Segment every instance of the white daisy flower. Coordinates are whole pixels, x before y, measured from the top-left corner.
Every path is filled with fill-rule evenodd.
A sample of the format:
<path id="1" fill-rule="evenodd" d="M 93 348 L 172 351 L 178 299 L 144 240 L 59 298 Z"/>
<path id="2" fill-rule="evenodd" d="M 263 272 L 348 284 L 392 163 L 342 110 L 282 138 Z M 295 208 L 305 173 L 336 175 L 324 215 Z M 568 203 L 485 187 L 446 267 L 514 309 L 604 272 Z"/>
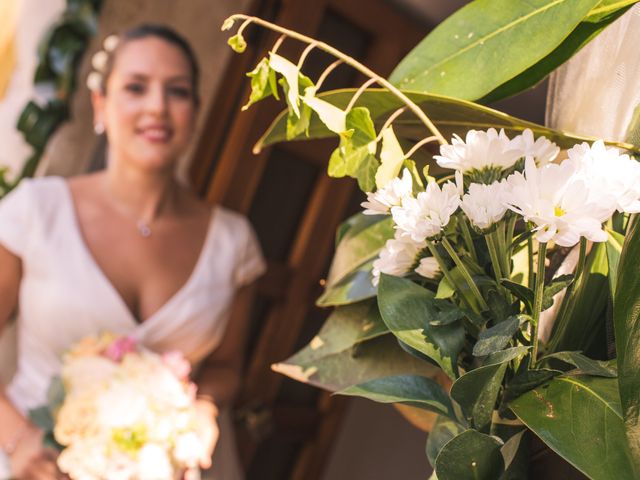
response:
<path id="1" fill-rule="evenodd" d="M 582 235 L 593 242 L 607 241 L 607 234 L 602 228 L 602 224 L 609 211 L 606 205 L 601 204 L 589 190 L 589 186 L 580 175 L 575 163 L 566 161 L 559 164 L 548 164 L 540 168 L 536 167 L 533 158 L 527 158 L 524 173 L 516 172 L 507 178 L 504 194 L 504 200 L 508 208 L 523 216 L 526 221 L 533 222 L 536 226 L 536 239 L 543 243 L 553 241 L 561 246 L 569 247 L 575 245 Z"/>
<path id="2" fill-rule="evenodd" d="M 420 260 L 420 264 L 415 270 L 415 272 L 424 277 L 430 279 L 434 279 L 438 278 L 441 274 L 441 270 L 439 265 L 435 258 L 431 257 L 425 257 Z"/>
<path id="3" fill-rule="evenodd" d="M 525 129 L 522 134 L 515 137 L 511 140 L 511 147 L 518 152 L 518 155 L 525 158 L 532 157 L 539 167 L 554 160 L 560 151 L 559 147 L 544 136 L 540 136 L 535 140 L 533 133 L 530 129 Z"/>
<path id="4" fill-rule="evenodd" d="M 514 165 L 521 156 L 521 151 L 515 148 L 502 129 L 498 132 L 492 128 L 486 131 L 471 130 L 467 132 L 465 140 L 454 134 L 451 145 L 441 145 L 440 150 L 440 155 L 434 156 L 439 166 L 460 171 L 464 173 L 475 170 L 479 171 L 488 168 L 495 168 L 501 170 L 507 169 Z"/>
<path id="5" fill-rule="evenodd" d="M 411 174 L 406 167 L 403 171 L 402 178 L 397 177 L 389 182 L 382 188 L 373 193 L 367 193 L 367 201 L 361 203 L 361 206 L 366 209 L 362 212 L 366 215 L 389 214 L 392 207 L 401 205 L 404 198 L 411 197 L 413 192 L 413 182 Z"/>
<path id="6" fill-rule="evenodd" d="M 474 183 L 470 184 L 468 191 L 463 197 L 460 205 L 465 214 L 474 226 L 480 230 L 485 230 L 489 228 L 494 224 L 501 220 L 506 212 L 507 208 L 503 200 L 503 192 L 505 185 L 505 181 L 500 182 L 495 182 L 489 185 Z"/>
<path id="7" fill-rule="evenodd" d="M 381 273 L 396 276 L 403 276 L 407 274 L 416 261 L 418 255 L 425 245 L 411 241 L 411 238 L 401 237 L 397 234 L 395 238 L 387 240 L 386 244 L 379 254 L 379 258 L 373 262 L 372 277 L 373 275 L 372 283 L 374 286 L 378 285 Z"/>
<path id="8" fill-rule="evenodd" d="M 575 163 L 582 176 L 589 185 L 590 190 L 595 191 L 601 201 L 607 198 L 612 213 L 616 210 L 621 212 L 634 213 L 640 212 L 640 163 L 632 158 L 625 154 L 620 154 L 616 148 L 607 148 L 601 139 L 590 145 L 586 142 L 575 146 L 568 150 L 569 161 Z"/>
<path id="9" fill-rule="evenodd" d="M 426 239 L 430 239 L 440 234 L 445 226 L 449 223 L 451 216 L 457 209 L 460 204 L 460 198 L 458 188 L 454 183 L 448 182 L 441 187 L 435 182 L 430 182 L 427 186 L 426 191 L 419 193 L 416 198 L 410 197 L 404 199 L 401 206 L 391 208 L 392 215 L 397 228 L 402 236 L 406 236 L 416 243 L 423 243 Z"/>

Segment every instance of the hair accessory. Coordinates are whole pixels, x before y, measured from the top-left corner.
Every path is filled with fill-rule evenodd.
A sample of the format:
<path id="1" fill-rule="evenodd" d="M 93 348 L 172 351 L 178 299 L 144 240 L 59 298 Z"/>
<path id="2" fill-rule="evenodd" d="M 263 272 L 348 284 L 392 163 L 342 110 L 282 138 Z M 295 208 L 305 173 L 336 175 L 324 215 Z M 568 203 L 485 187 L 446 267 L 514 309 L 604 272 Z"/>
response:
<path id="1" fill-rule="evenodd" d="M 109 60 L 111 54 L 116 48 L 119 42 L 119 39 L 117 35 L 110 35 L 103 40 L 102 48 L 93 55 L 91 60 L 92 70 L 87 78 L 87 87 L 92 91 L 101 91 L 103 88 L 103 82 Z"/>

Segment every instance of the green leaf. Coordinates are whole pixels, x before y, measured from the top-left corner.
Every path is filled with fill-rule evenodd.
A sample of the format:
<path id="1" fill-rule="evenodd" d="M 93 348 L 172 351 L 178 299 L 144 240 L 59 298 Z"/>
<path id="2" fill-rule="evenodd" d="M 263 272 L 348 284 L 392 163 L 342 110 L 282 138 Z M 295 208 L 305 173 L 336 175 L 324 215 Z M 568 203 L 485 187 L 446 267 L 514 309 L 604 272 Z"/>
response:
<path id="1" fill-rule="evenodd" d="M 331 391 L 340 390 L 352 385 L 387 376 L 408 374 L 435 377 L 440 371 L 437 367 L 419 360 L 404 352 L 398 345 L 394 335 L 384 334 L 379 326 L 379 315 L 375 302 L 369 301 L 343 307 L 336 308 L 319 332 L 308 345 L 288 359 L 272 366 L 273 370 L 305 383 Z"/>
<path id="2" fill-rule="evenodd" d="M 582 21 L 589 22 L 600 22 L 604 19 L 620 12 L 624 13 L 629 7 L 638 2 L 638 0 L 601 0 L 588 14 L 586 18 Z"/>
<path id="3" fill-rule="evenodd" d="M 389 78 L 397 87 L 454 96 L 471 100 L 481 98 L 552 52 L 569 35 L 599 0 L 476 0 L 463 7 L 440 24 L 401 61 Z"/>
<path id="4" fill-rule="evenodd" d="M 575 377 L 558 377 L 517 398 L 509 404 L 511 409 L 526 426 L 542 439 L 548 446 L 593 480 L 627 479 L 637 478 L 633 471 L 629 457 L 627 443 L 625 436 L 616 379 L 584 376 Z"/>
<path id="5" fill-rule="evenodd" d="M 467 372 L 455 381 L 451 388 L 451 397 L 461 406 L 466 418 L 476 430 L 487 431 L 491 423 L 491 418 L 508 364 L 504 363 L 480 367 Z"/>
<path id="6" fill-rule="evenodd" d="M 302 76 L 297 66 L 285 58 L 271 51 L 269 59 L 270 68 L 282 76 L 280 80 L 285 90 L 285 96 L 289 109 L 298 119 L 301 115 L 299 108 L 300 102 L 300 93 L 304 92 L 304 88 L 314 85 L 309 80 L 309 84 L 303 85 L 302 88 L 299 84 L 299 80 Z"/>
<path id="7" fill-rule="evenodd" d="M 504 470 L 504 462 L 500 450 L 502 442 L 494 437 L 470 429 L 456 436 L 443 447 L 438 456 L 435 465 L 438 480 L 497 480 Z"/>
<path id="8" fill-rule="evenodd" d="M 566 351 L 568 352 L 559 352 L 545 356 L 541 361 L 552 359 L 556 359 L 576 367 L 581 373 L 594 376 L 613 378 L 617 377 L 617 373 L 615 369 L 609 366 L 606 362 L 593 360 L 577 352 Z"/>
<path id="9" fill-rule="evenodd" d="M 389 126 L 382 131 L 382 146 L 380 156 L 381 160 L 381 164 L 375 176 L 376 184 L 378 189 L 382 188 L 393 179 L 397 177 L 403 164 L 405 158 L 404 153 L 396 137 L 392 126 Z"/>
<path id="10" fill-rule="evenodd" d="M 620 257 L 624 243 L 625 236 L 615 231 L 608 231 L 609 235 L 606 243 L 607 261 L 608 259 L 609 285 L 612 297 L 615 297 L 617 283 L 618 269 Z"/>
<path id="11" fill-rule="evenodd" d="M 380 403 L 400 403 L 428 410 L 455 419 L 455 414 L 449 396 L 438 383 L 426 377 L 414 375 L 398 375 L 373 380 L 346 388 L 337 392 L 337 394 L 364 397 Z"/>
<path id="12" fill-rule="evenodd" d="M 377 288 L 372 283 L 373 278 L 372 271 L 372 266 L 374 259 L 362 265 L 350 273 L 339 282 L 327 287 L 316 303 L 317 306 L 323 307 L 347 305 L 358 302 L 373 297 L 377 294 Z"/>
<path id="13" fill-rule="evenodd" d="M 438 312 L 434 305 L 435 298 L 432 292 L 406 279 L 382 274 L 378 291 L 378 301 L 380 312 L 385 323 L 391 331 L 398 339 L 432 359 L 452 378 L 457 377 L 457 359 L 464 342 L 464 329 L 459 322 L 443 326 L 434 326 L 430 324 L 430 320 L 437 317 Z"/>
<path id="14" fill-rule="evenodd" d="M 474 103 L 449 97 L 412 91 L 403 91 L 408 97 L 427 113 L 436 126 L 447 139 L 455 133 L 464 137 L 468 129 L 504 128 L 506 133 L 511 136 L 521 133 L 526 128 L 531 129 L 536 137 L 544 135 L 564 149 L 585 141 L 593 142 L 595 138 L 579 136 L 558 131 L 507 115 L 502 112 Z M 391 93 L 383 89 L 367 89 L 357 100 L 355 107 L 366 107 L 369 111 L 374 123 L 381 125 L 390 114 L 405 104 Z M 399 138 L 416 141 L 425 137 L 425 126 L 411 113 L 404 113 L 394 123 L 394 131 Z M 286 111 L 279 114 L 256 144 L 255 151 L 259 152 L 263 147 L 286 140 Z M 342 109 L 346 108 L 357 89 L 340 89 L 321 93 L 317 96 Z M 312 116 L 308 136 L 296 139 L 303 140 L 309 138 L 324 138 L 336 136 L 316 116 Z M 640 148 L 625 143 L 624 147 L 640 153 Z M 624 145 L 611 142 L 606 142 L 611 145 Z"/>
<path id="15" fill-rule="evenodd" d="M 438 415 L 438 416 L 431 430 L 428 435 L 426 446 L 426 451 L 428 460 L 431 465 L 435 467 L 436 458 L 444 446 L 451 440 L 458 435 L 462 433 L 465 429 L 461 424 L 444 415 Z"/>
<path id="16" fill-rule="evenodd" d="M 315 87 L 307 87 L 304 92 L 304 95 L 301 100 L 312 109 L 318 116 L 322 122 L 326 125 L 328 129 L 337 134 L 340 134 L 346 131 L 346 112 L 336 107 L 332 104 L 315 96 Z"/>
<path id="17" fill-rule="evenodd" d="M 619 391 L 626 430 L 632 457 L 637 473 L 636 478 L 640 473 L 640 377 L 638 373 L 640 369 L 640 265 L 638 261 L 640 253 L 640 221 L 636 218 L 628 230 L 619 263 L 617 285 L 613 311 L 618 371 Z"/>
<path id="18" fill-rule="evenodd" d="M 246 49 L 247 45 L 245 40 L 243 36 L 236 34 L 228 39 L 227 44 L 237 53 L 243 53 Z"/>
<path id="19" fill-rule="evenodd" d="M 508 403 L 551 379 L 563 373 L 561 371 L 549 369 L 542 369 L 530 370 L 526 368 L 526 365 L 522 365 L 520 371 L 507 383 L 503 397 L 503 404 L 508 404 Z"/>
<path id="20" fill-rule="evenodd" d="M 504 286 L 520 300 L 524 303 L 525 307 L 528 312 L 532 312 L 533 308 L 534 293 L 531 289 L 520 284 L 506 279 L 501 279 L 500 283 Z"/>
<path id="21" fill-rule="evenodd" d="M 340 282 L 369 260 L 376 258 L 388 239 L 393 238 L 394 234 L 393 222 L 390 216 L 370 216 L 359 213 L 357 217 L 353 216 L 350 220 L 355 227 L 345 233 L 337 246 L 327 279 L 327 287 L 333 286 Z"/>
<path id="22" fill-rule="evenodd" d="M 275 71 L 270 68 L 268 58 L 263 58 L 253 70 L 246 75 L 251 78 L 251 91 L 249 101 L 242 108 L 243 111 L 248 109 L 253 104 L 265 98 L 272 96 L 279 100 Z"/>
<path id="23" fill-rule="evenodd" d="M 561 44 L 545 57 L 479 100 L 480 103 L 491 103 L 514 95 L 534 86 L 579 51 L 602 31 L 606 27 L 626 11 L 628 6 L 616 11 L 603 14 L 601 20 L 596 20 L 600 16 L 594 8 L 588 17 L 574 29 L 571 33 Z M 611 4 L 611 0 L 606 1 Z"/>
<path id="24" fill-rule="evenodd" d="M 486 357 L 483 363 L 484 366 L 490 365 L 499 364 L 516 359 L 522 358 L 531 348 L 527 346 L 518 346 L 503 350 L 493 353 Z"/>
<path id="25" fill-rule="evenodd" d="M 488 355 L 503 349 L 511 341 L 513 336 L 524 322 L 531 318 L 523 314 L 509 317 L 509 318 L 479 333 L 478 339 L 473 349 L 473 355 L 477 357 Z"/>
<path id="26" fill-rule="evenodd" d="M 542 311 L 552 307 L 554 302 L 553 297 L 558 293 L 565 289 L 567 286 L 573 282 L 573 275 L 560 275 L 560 276 L 553 278 L 549 284 L 544 287 L 542 305 Z"/>

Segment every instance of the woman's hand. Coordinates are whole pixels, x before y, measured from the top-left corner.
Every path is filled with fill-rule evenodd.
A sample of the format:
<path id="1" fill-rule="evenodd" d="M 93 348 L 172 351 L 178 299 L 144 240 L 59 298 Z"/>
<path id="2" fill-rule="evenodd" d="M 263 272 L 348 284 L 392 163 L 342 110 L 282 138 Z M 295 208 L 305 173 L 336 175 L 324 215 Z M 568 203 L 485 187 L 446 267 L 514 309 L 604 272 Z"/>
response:
<path id="1" fill-rule="evenodd" d="M 10 456 L 11 470 L 14 477 L 20 480 L 55 480 L 68 478 L 59 471 L 56 462 L 57 454 L 54 450 L 48 449 L 43 446 L 43 432 L 35 427 L 29 427 L 28 431 L 21 437 L 14 451 Z"/>
<path id="2" fill-rule="evenodd" d="M 200 460 L 200 467 L 206 469 L 211 467 L 211 460 L 214 450 L 219 438 L 219 429 L 217 421 L 218 409 L 214 403 L 209 399 L 198 398 L 195 402 L 196 416 L 198 427 L 197 433 L 203 445 L 203 454 Z"/>

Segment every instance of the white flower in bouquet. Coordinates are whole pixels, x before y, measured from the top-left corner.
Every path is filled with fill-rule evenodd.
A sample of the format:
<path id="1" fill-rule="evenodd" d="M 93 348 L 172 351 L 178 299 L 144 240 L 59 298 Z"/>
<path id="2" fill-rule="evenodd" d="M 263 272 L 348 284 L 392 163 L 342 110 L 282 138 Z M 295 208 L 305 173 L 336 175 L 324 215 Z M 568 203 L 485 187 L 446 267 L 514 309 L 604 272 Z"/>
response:
<path id="1" fill-rule="evenodd" d="M 516 172 L 507 178 L 504 200 L 508 208 L 523 216 L 525 220 L 535 223 L 536 239 L 543 243 L 552 241 L 561 246 L 570 247 L 576 244 L 582 236 L 594 242 L 606 241 L 607 234 L 602 227 L 602 223 L 607 217 L 609 209 L 600 203 L 580 174 L 574 162 L 565 161 L 560 164 L 549 164 L 537 169 L 533 158 L 526 159 L 525 173 Z"/>
<path id="2" fill-rule="evenodd" d="M 505 186 L 505 181 L 500 182 L 495 182 L 489 185 L 474 183 L 469 185 L 468 193 L 463 196 L 460 207 L 473 225 L 480 230 L 486 230 L 502 219 L 507 209 L 503 199 L 503 193 Z"/>
<path id="3" fill-rule="evenodd" d="M 640 212 L 640 163 L 625 154 L 620 154 L 616 148 L 607 148 L 601 139 L 590 145 L 586 142 L 573 147 L 567 152 L 570 161 L 574 162 L 582 175 L 592 190 L 596 191 L 601 201 L 608 199 L 612 213 L 616 210 L 621 212 L 634 213 Z"/>
<path id="4" fill-rule="evenodd" d="M 545 136 L 540 136 L 535 140 L 533 133 L 530 129 L 525 129 L 522 134 L 518 135 L 511 140 L 511 147 L 518 152 L 519 157 L 524 158 L 532 157 L 538 166 L 552 162 L 558 156 L 560 149 L 557 145 L 549 140 Z"/>
<path id="5" fill-rule="evenodd" d="M 431 257 L 425 257 L 420 260 L 419 266 L 415 270 L 415 272 L 424 277 L 430 279 L 435 279 L 439 277 L 442 273 L 439 265 L 435 258 Z"/>
<path id="6" fill-rule="evenodd" d="M 159 355 L 143 349 L 132 339 L 113 337 L 111 343 L 100 340 L 82 342 L 81 348 L 66 356 L 62 374 L 65 387 L 65 399 L 57 414 L 54 434 L 56 439 L 64 448 L 58 460 L 59 469 L 74 479 L 172 480 L 179 471 L 196 466 L 204 447 L 197 436 L 193 389 L 187 378 L 189 367 L 179 353 Z M 102 370 L 99 376 L 92 378 L 86 372 L 96 365 Z M 92 350 L 97 345 L 101 345 L 101 350 Z M 112 362 L 108 368 L 104 362 Z"/>
<path id="7" fill-rule="evenodd" d="M 367 201 L 361 203 L 361 206 L 366 209 L 362 212 L 366 215 L 370 215 L 389 214 L 392 207 L 400 206 L 405 198 L 411 197 L 413 193 L 413 181 L 411 173 L 405 168 L 402 173 L 402 177 L 396 177 L 374 193 L 367 193 Z"/>
<path id="8" fill-rule="evenodd" d="M 386 244 L 381 251 L 378 258 L 373 263 L 372 273 L 373 277 L 372 282 L 375 286 L 379 283 L 380 273 L 396 276 L 403 276 L 407 274 L 416 261 L 418 255 L 424 247 L 424 243 L 418 243 L 413 241 L 407 237 L 400 237 L 397 233 L 396 238 L 387 240 Z"/>
<path id="9" fill-rule="evenodd" d="M 451 216 L 458 208 L 460 204 L 460 199 L 458 187 L 454 183 L 448 182 L 441 187 L 435 182 L 430 182 L 427 186 L 426 191 L 419 193 L 416 198 L 410 197 L 404 199 L 401 206 L 392 208 L 391 212 L 395 223 L 402 236 L 410 237 L 416 243 L 421 243 L 440 234 L 445 226 L 449 223 Z"/>
<path id="10" fill-rule="evenodd" d="M 137 455 L 137 479 L 172 479 L 174 476 L 173 466 L 165 448 L 159 445 L 151 443 L 146 443 L 140 450 Z"/>
<path id="11" fill-rule="evenodd" d="M 513 166 L 522 156 L 521 149 L 515 147 L 502 129 L 498 133 L 495 129 L 491 128 L 486 131 L 472 130 L 468 131 L 464 140 L 454 133 L 451 145 L 441 145 L 439 155 L 434 156 L 439 166 L 449 169 L 454 169 L 464 173 L 474 170 L 478 171 L 488 168 L 495 168 L 503 171 Z"/>

